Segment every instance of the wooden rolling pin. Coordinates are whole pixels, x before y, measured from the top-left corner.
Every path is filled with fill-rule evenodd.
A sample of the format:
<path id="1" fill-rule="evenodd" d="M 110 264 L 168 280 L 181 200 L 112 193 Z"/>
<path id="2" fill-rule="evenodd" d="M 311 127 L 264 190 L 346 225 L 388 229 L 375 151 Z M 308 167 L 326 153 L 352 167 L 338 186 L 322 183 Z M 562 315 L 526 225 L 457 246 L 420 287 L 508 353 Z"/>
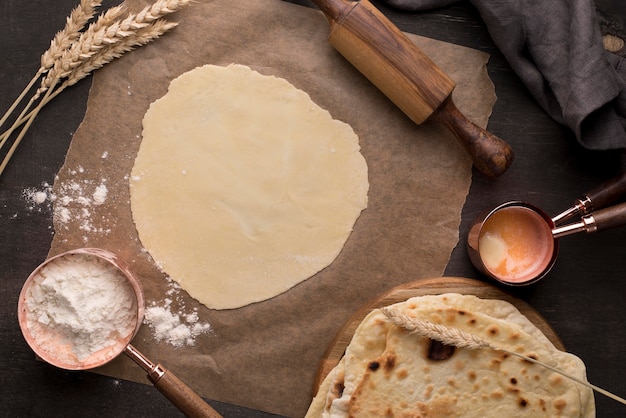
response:
<path id="1" fill-rule="evenodd" d="M 470 154 L 477 169 L 489 176 L 499 176 L 505 172 L 513 160 L 513 153 L 509 145 L 498 137 L 472 123 L 456 108 L 451 96 L 455 83 L 390 21 L 367 0 L 312 0 L 322 11 L 330 23 L 329 43 L 336 49 L 408 116 L 418 125 L 430 118 L 438 121 L 451 130 Z"/>

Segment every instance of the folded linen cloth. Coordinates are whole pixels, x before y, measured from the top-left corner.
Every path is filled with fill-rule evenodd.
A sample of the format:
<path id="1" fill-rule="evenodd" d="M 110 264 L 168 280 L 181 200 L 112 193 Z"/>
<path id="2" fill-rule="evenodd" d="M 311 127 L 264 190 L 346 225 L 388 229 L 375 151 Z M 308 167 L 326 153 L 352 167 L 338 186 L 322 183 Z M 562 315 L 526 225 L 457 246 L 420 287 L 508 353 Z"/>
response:
<path id="1" fill-rule="evenodd" d="M 584 147 L 595 150 L 604 150 L 626 148 L 626 63 L 624 58 L 604 50 L 600 30 L 592 0 L 554 0 L 546 1 L 524 0 L 469 0 L 479 12 L 492 38 L 511 66 L 544 110 L 556 121 L 570 128 Z M 421 11 L 451 4 L 458 0 L 385 0 L 394 8 L 411 11 Z"/>

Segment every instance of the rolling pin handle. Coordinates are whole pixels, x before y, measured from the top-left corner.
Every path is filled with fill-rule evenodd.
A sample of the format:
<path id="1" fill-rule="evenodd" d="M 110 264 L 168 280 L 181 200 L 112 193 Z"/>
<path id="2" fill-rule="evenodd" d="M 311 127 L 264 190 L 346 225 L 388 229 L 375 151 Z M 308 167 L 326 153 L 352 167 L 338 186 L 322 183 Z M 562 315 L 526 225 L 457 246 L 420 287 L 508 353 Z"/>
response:
<path id="1" fill-rule="evenodd" d="M 468 119 L 457 109 L 451 97 L 448 97 L 442 104 L 438 110 L 433 113 L 432 118 L 445 125 L 448 129 L 454 133 L 457 138 L 467 150 L 471 156 L 475 167 L 481 172 L 488 176 L 495 177 L 504 173 L 512 163 L 514 156 L 511 147 L 504 141 L 495 135 L 476 125 Z"/>

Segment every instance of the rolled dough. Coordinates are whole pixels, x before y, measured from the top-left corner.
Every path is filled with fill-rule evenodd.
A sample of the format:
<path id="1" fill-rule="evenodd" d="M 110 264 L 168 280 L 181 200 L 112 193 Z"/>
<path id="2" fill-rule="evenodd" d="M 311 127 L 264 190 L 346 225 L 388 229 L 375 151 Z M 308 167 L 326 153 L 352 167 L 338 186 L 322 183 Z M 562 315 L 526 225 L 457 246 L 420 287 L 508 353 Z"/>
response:
<path id="1" fill-rule="evenodd" d="M 263 75 L 244 66 L 232 64 L 226 67 L 210 65 L 195 68 L 172 81 L 166 95 L 152 103 L 143 120 L 143 138 L 132 170 L 130 189 L 132 215 L 142 244 L 163 272 L 179 283 L 191 296 L 211 309 L 230 309 L 273 298 L 330 265 L 339 254 L 362 210 L 366 208 L 368 187 L 367 165 L 361 153 L 357 136 L 349 125 L 334 119 L 305 93 L 281 78 Z"/>

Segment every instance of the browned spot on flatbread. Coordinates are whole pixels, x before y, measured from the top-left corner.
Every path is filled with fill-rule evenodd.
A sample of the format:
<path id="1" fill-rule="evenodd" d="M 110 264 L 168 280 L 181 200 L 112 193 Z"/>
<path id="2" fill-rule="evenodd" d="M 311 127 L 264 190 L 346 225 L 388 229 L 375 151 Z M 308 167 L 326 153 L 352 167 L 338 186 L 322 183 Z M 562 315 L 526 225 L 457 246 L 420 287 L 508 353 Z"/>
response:
<path id="1" fill-rule="evenodd" d="M 506 353 L 495 353 L 493 357 L 491 358 L 490 363 L 489 363 L 492 368 L 499 368 L 502 362 L 508 358 L 510 356 Z"/>
<path id="2" fill-rule="evenodd" d="M 487 328 L 487 332 L 492 336 L 495 336 L 499 334 L 500 332 L 500 328 L 496 325 L 492 325 Z"/>
<path id="3" fill-rule="evenodd" d="M 553 400 L 553 405 L 556 410 L 558 411 L 562 411 L 566 408 L 567 404 L 566 400 L 561 398 L 560 398 Z"/>
<path id="4" fill-rule="evenodd" d="M 520 389 L 519 389 L 515 387 L 509 387 L 507 388 L 508 392 L 509 392 L 517 394 L 520 393 Z"/>
<path id="5" fill-rule="evenodd" d="M 456 348 L 453 346 L 446 345 L 438 341 L 430 340 L 428 351 L 426 357 L 431 360 L 436 361 L 442 361 L 451 358 L 454 353 Z"/>
<path id="6" fill-rule="evenodd" d="M 385 361 L 383 366 L 385 371 L 385 372 L 389 372 L 393 370 L 395 366 L 396 360 L 396 359 L 395 355 L 391 353 L 386 356 Z"/>
<path id="7" fill-rule="evenodd" d="M 408 377 L 409 373 L 407 369 L 405 368 L 401 368 L 403 369 L 399 369 L 396 373 L 398 379 L 401 380 L 402 380 Z"/>
<path id="8" fill-rule="evenodd" d="M 504 394 L 502 390 L 498 388 L 491 393 L 491 397 L 498 399 L 503 398 L 504 396 Z"/>
<path id="9" fill-rule="evenodd" d="M 386 326 L 388 323 L 388 321 L 384 319 L 380 318 L 376 318 L 374 321 L 375 325 L 378 326 Z"/>
<path id="10" fill-rule="evenodd" d="M 554 386 L 557 386 L 563 383 L 563 379 L 561 375 L 555 374 L 556 375 L 552 375 L 549 379 L 549 383 Z"/>
<path id="11" fill-rule="evenodd" d="M 340 398 L 342 395 L 345 388 L 344 381 L 337 381 L 333 386 L 331 390 L 331 396 L 336 399 Z"/>
<path id="12" fill-rule="evenodd" d="M 419 403 L 417 405 L 417 409 L 421 414 L 417 416 L 421 418 L 438 417 L 448 417 L 454 415 L 454 409 L 452 406 L 456 400 L 456 397 L 448 396 L 443 396 L 434 399 L 430 402 L 425 404 Z"/>
<path id="13" fill-rule="evenodd" d="M 517 332 L 516 332 L 509 335 L 509 339 L 513 341 L 513 342 L 519 339 L 520 338 L 520 334 Z"/>
<path id="14" fill-rule="evenodd" d="M 455 321 L 458 315 L 458 310 L 456 309 L 447 309 L 445 313 L 445 319 L 446 323 L 451 324 Z"/>
<path id="15" fill-rule="evenodd" d="M 345 373 L 343 369 L 339 369 L 336 373 L 337 373 L 329 390 L 328 396 L 326 398 L 326 408 L 330 408 L 331 403 L 336 399 L 340 399 L 343 394 L 345 387 Z"/>
<path id="16" fill-rule="evenodd" d="M 468 375 L 468 379 L 471 381 L 473 381 L 475 380 L 477 376 L 475 371 L 474 370 L 470 370 L 467 375 Z"/>

